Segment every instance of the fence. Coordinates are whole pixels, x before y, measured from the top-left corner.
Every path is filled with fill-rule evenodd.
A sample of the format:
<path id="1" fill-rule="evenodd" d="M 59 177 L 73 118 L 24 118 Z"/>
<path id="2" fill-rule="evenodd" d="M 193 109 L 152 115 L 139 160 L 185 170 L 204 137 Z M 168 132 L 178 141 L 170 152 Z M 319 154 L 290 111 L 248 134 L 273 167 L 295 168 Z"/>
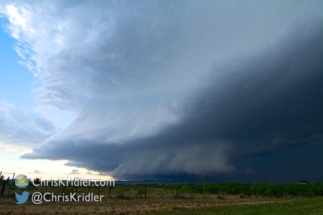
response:
<path id="1" fill-rule="evenodd" d="M 0 171 L 0 196 L 4 196 L 5 194 L 6 186 L 8 189 L 7 195 L 9 195 L 11 190 L 12 190 L 13 182 L 15 175 L 15 173 L 11 173 L 7 173 Z M 10 176 L 9 178 L 8 176 L 6 180 L 4 174 L 6 174 L 10 175 L 12 174 L 12 177 L 10 180 Z"/>

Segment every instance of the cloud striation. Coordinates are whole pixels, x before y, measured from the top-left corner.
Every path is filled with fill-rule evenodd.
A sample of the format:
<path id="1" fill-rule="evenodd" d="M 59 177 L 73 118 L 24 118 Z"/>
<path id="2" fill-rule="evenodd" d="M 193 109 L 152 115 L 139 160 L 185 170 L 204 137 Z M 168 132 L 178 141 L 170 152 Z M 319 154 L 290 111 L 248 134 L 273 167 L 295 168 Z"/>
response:
<path id="1" fill-rule="evenodd" d="M 39 9 L 41 2 L 30 6 L 17 2 L 14 6 L 24 12 L 29 11 L 23 26 L 13 23 L 11 27 L 13 35 L 22 35 L 18 40 L 34 52 L 35 72 L 42 85 L 34 90 L 35 97 L 41 105 L 50 106 L 73 113 L 76 117 L 66 129 L 56 133 L 33 149 L 33 153 L 25 154 L 22 158 L 36 159 L 69 160 L 68 165 L 109 173 L 120 179 L 171 178 L 195 178 L 201 175 L 220 180 L 233 179 L 243 181 L 266 181 L 269 177 L 279 181 L 291 181 L 311 177 L 318 181 L 323 175 L 313 171 L 323 166 L 318 151 L 322 150 L 320 143 L 323 138 L 323 26 L 323 13 L 319 10 L 320 2 L 285 2 L 281 5 L 273 3 L 231 1 L 233 2 L 182 2 L 146 1 L 132 2 L 115 1 L 71 3 L 54 1 L 44 10 Z M 36 22 L 41 16 L 45 22 Z M 46 24 L 45 31 L 39 30 Z M 31 33 L 31 28 L 37 36 Z"/>

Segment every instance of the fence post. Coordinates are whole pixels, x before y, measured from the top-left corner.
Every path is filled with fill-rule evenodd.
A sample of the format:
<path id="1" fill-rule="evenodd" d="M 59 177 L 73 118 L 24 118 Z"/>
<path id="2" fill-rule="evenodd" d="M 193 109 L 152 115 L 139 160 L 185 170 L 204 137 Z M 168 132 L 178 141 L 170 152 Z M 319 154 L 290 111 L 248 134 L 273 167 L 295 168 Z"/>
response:
<path id="1" fill-rule="evenodd" d="M 11 182 L 9 179 L 8 184 L 9 182 L 8 186 L 9 184 L 8 196 L 10 194 L 11 186 L 13 180 L 15 180 L 14 176 L 15 178 L 15 174 L 14 172 L 11 180 Z"/>
<path id="2" fill-rule="evenodd" d="M 2 196 L 3 196 L 5 189 L 5 185 L 6 187 L 7 180 L 3 180 L 3 182 L 2 187 L 0 192 Z"/>

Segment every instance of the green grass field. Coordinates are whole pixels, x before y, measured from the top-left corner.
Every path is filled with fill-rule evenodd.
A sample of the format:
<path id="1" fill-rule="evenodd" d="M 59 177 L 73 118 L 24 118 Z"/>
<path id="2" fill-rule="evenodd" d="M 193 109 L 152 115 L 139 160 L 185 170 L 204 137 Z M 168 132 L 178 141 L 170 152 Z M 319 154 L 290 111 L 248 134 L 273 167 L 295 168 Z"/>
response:
<path id="1" fill-rule="evenodd" d="M 222 215 L 227 214 L 238 215 L 261 214 L 267 215 L 304 214 L 323 215 L 323 196 L 308 197 L 311 195 L 291 195 L 291 198 L 282 195 L 278 197 L 251 194 L 247 195 L 229 193 L 234 191 L 241 192 L 243 187 L 239 190 L 235 189 L 227 189 L 226 193 L 222 193 L 220 189 L 217 193 L 212 194 L 211 190 L 203 195 L 201 189 L 190 189 L 193 188 L 201 188 L 201 185 L 183 186 L 163 186 L 155 185 L 147 186 L 146 198 L 145 195 L 145 187 L 141 185 L 130 185 L 128 186 L 116 186 L 110 189 L 107 187 L 103 187 L 99 190 L 95 187 L 90 188 L 83 187 L 79 187 L 77 194 L 91 192 L 91 193 L 103 195 L 105 196 L 102 202 L 44 202 L 39 205 L 35 205 L 30 200 L 22 205 L 15 205 L 14 192 L 22 193 L 22 190 L 12 186 L 10 193 L 0 197 L 0 214 L 99 214 L 122 215 L 153 214 L 158 215 L 170 214 L 185 215 L 206 215 L 217 214 Z M 62 187 L 36 187 L 30 186 L 25 189 L 30 193 L 37 192 L 52 192 L 58 194 L 62 193 Z M 66 187 L 63 193 L 75 192 L 72 187 Z M 299 188 L 306 189 L 310 188 L 308 185 Z M 275 193 L 283 193 L 280 189 Z M 274 185 L 265 185 L 268 187 L 274 187 Z M 110 197 L 107 196 L 110 192 Z"/>
<path id="2" fill-rule="evenodd" d="M 229 196 L 223 200 L 219 201 L 210 196 L 205 198 L 201 197 L 190 199 L 161 198 L 157 197 L 139 198 L 122 199 L 114 197 L 107 199 L 103 202 L 97 203 L 93 202 L 89 203 L 81 203 L 71 202 L 67 203 L 57 202 L 35 205 L 29 202 L 23 205 L 15 205 L 13 198 L 0 198 L 0 214 L 88 214 L 93 214 L 128 215 L 142 214 L 163 215 L 169 214 L 180 215 L 209 215 L 213 214 L 226 215 L 248 215 L 252 214 L 275 215 L 284 215 L 288 214 L 293 215 L 316 215 L 323 214 L 323 197 L 316 197 L 312 198 L 302 197 L 289 199 L 285 198 L 256 198 L 254 197 L 242 199 L 236 196 Z"/>
<path id="3" fill-rule="evenodd" d="M 301 198 L 289 201 L 280 200 L 273 202 L 261 204 L 246 204 L 240 205 L 236 204 L 228 205 L 221 205 L 212 207 L 204 208 L 189 209 L 185 208 L 175 208 L 171 212 L 155 212 L 150 214 L 161 215 L 167 214 L 182 215 L 211 215 L 215 214 L 222 215 L 274 215 L 297 215 L 295 214 L 304 215 L 318 215 L 323 214 L 323 197 L 317 198 Z"/>

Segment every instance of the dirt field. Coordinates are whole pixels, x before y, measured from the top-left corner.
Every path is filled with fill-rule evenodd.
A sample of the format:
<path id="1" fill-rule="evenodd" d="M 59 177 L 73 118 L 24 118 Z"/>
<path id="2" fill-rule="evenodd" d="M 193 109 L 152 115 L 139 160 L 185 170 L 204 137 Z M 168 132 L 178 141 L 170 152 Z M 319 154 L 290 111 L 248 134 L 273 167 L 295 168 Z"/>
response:
<path id="1" fill-rule="evenodd" d="M 0 196 L 0 214 L 111 214 L 120 215 L 153 214 L 219 214 L 323 214 L 323 197 L 309 198 L 275 198 L 248 196 L 242 198 L 238 195 L 225 195 L 224 197 L 217 195 L 193 195 L 183 194 L 179 197 L 175 198 L 176 194 L 175 190 L 160 189 L 152 188 L 147 191 L 147 198 L 140 191 L 138 195 L 137 188 L 115 187 L 109 198 L 107 196 L 107 190 L 101 190 L 100 195 L 105 195 L 102 202 L 44 202 L 39 205 L 33 204 L 30 199 L 24 205 L 16 205 L 13 193 L 9 195 Z M 36 191 L 47 192 L 44 189 L 35 191 L 29 190 L 31 193 Z M 97 195 L 96 190 L 93 189 L 92 192 Z"/>
<path id="2" fill-rule="evenodd" d="M 30 200 L 22 205 L 16 205 L 14 198 L 5 197 L 0 199 L 1 208 L 0 213 L 3 214 L 94 214 L 131 214 L 153 214 L 159 212 L 163 212 L 172 214 L 172 211 L 180 209 L 199 209 L 217 207 L 229 207 L 243 205 L 275 204 L 277 204 L 294 200 L 278 199 L 248 198 L 242 199 L 237 196 L 227 196 L 224 200 L 219 199 L 215 196 L 209 196 L 207 197 L 177 198 L 177 199 L 170 197 L 152 197 L 142 198 L 144 197 L 130 198 L 121 197 L 103 198 L 103 202 L 61 202 L 43 203 L 39 205 L 34 205 Z"/>

